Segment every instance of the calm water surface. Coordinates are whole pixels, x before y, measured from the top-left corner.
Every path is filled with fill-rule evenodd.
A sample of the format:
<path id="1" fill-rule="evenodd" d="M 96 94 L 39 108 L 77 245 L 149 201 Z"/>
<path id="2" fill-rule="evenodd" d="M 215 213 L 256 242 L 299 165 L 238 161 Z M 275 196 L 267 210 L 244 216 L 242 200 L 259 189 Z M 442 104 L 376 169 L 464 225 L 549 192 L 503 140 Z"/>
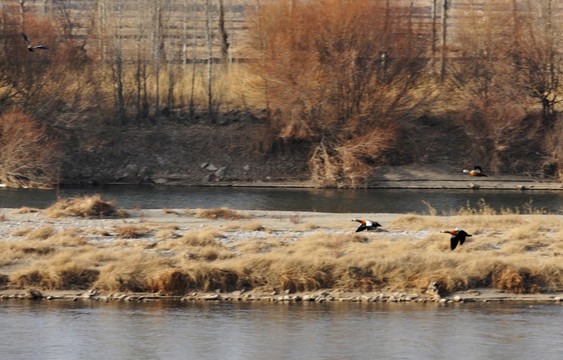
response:
<path id="1" fill-rule="evenodd" d="M 290 304 L 272 303 L 193 303 L 171 302 L 138 303 L 116 303 L 49 301 L 2 301 L 0 305 L 0 358 L 6 359 L 287 359 L 561 359 L 563 351 L 562 305 L 483 304 L 473 303 L 456 305 L 381 303 Z"/>
<path id="2" fill-rule="evenodd" d="M 59 190 L 11 189 L 0 189 L 0 207 L 16 208 L 24 206 L 43 208 L 47 207 L 56 201 L 58 197 L 70 198 L 83 195 L 100 194 L 104 200 L 117 200 L 117 207 L 126 208 L 201 208 L 224 207 L 245 210 L 273 210 L 330 212 L 403 213 L 426 213 L 429 205 L 441 213 L 467 207 L 478 208 L 482 201 L 494 209 L 518 209 L 525 212 L 528 208 L 542 209 L 550 213 L 563 214 L 563 191 L 464 190 L 408 190 L 386 189 L 338 190 L 314 189 L 242 188 L 225 187 L 161 187 L 139 186 L 106 186 L 91 188 L 67 188 Z"/>

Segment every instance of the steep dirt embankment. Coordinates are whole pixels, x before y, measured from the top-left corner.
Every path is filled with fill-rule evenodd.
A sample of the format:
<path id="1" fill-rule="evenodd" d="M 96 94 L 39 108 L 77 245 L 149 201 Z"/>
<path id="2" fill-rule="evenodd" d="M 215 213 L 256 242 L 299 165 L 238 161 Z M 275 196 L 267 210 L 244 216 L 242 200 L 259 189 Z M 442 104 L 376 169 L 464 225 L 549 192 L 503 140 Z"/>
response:
<path id="1" fill-rule="evenodd" d="M 287 143 L 276 141 L 266 120 L 244 112 L 234 112 L 221 115 L 214 124 L 204 117 L 163 119 L 161 127 L 149 124 L 139 127 L 129 127 L 117 133 L 92 125 L 88 128 L 80 129 L 68 136 L 66 156 L 61 173 L 61 183 L 68 184 L 144 183 L 162 185 L 280 186 L 305 187 L 315 187 L 311 181 L 308 163 L 312 145 L 298 142 Z M 561 189 L 563 183 L 541 177 L 538 172 L 532 172 L 529 164 L 538 164 L 533 154 L 526 162 L 519 161 L 518 169 L 494 172 L 481 162 L 470 140 L 460 127 L 452 124 L 445 126 L 443 121 L 422 118 L 414 122 L 398 136 L 399 147 L 390 151 L 373 170 L 367 185 L 374 188 L 476 188 L 509 189 Z M 472 169 L 474 165 L 481 165 L 489 176 L 477 178 L 462 173 L 463 168 Z"/>

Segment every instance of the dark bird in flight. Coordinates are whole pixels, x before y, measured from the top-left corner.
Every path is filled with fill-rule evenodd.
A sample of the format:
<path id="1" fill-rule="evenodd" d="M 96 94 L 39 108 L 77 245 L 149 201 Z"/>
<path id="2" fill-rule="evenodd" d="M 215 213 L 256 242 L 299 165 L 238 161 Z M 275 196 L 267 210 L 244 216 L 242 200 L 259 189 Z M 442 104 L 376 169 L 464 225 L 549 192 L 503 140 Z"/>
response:
<path id="1" fill-rule="evenodd" d="M 28 50 L 32 52 L 36 49 L 46 50 L 50 48 L 49 47 L 42 45 L 37 45 L 33 46 L 31 43 L 31 42 L 27 36 L 23 33 L 21 33 L 22 36 L 27 46 Z"/>
<path id="2" fill-rule="evenodd" d="M 462 230 L 458 228 L 454 228 L 456 229 L 450 231 L 444 230 L 440 232 L 443 233 L 447 233 L 451 234 L 450 244 L 451 250 L 453 250 L 457 247 L 458 243 L 462 245 L 467 237 L 473 236 Z"/>
<path id="3" fill-rule="evenodd" d="M 381 227 L 381 225 L 379 223 L 368 220 L 354 218 L 352 221 L 355 221 L 360 223 L 360 225 L 357 229 L 356 232 L 358 232 L 366 230 L 376 230 L 377 227 Z"/>
<path id="4" fill-rule="evenodd" d="M 474 166 L 474 169 L 472 170 L 464 169 L 463 172 L 473 176 L 482 177 L 486 177 L 487 175 L 483 173 L 482 168 L 479 166 Z"/>

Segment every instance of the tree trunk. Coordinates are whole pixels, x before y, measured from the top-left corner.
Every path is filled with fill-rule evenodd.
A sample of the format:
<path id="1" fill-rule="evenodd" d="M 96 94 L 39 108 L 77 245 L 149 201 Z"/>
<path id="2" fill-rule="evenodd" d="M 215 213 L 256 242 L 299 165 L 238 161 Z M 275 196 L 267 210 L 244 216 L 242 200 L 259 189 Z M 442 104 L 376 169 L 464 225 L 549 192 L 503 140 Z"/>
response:
<path id="1" fill-rule="evenodd" d="M 154 69 L 155 75 L 155 111 L 156 125 L 160 127 L 160 81 L 161 59 L 162 53 L 161 55 L 162 46 L 161 48 L 162 38 L 162 5 L 160 0 L 154 1 L 155 6 L 154 10 L 154 14 L 153 45 L 152 43 L 153 49 Z"/>
<path id="2" fill-rule="evenodd" d="M 437 1 L 439 0 L 433 0 L 432 5 L 432 30 L 431 51 L 431 70 L 434 74 L 435 71 L 436 55 L 437 31 Z"/>
<path id="3" fill-rule="evenodd" d="M 125 109 L 123 93 L 123 67 L 122 44 L 122 34 L 121 30 L 122 24 L 122 18 L 123 0 L 118 0 L 117 7 L 117 15 L 118 19 L 116 35 L 116 81 L 117 89 L 116 87 L 117 107 L 117 124 L 118 128 L 122 127 L 125 114 L 124 115 Z"/>
<path id="4" fill-rule="evenodd" d="M 443 0 L 442 7 L 441 30 L 441 63 L 440 80 L 442 83 L 445 79 L 446 66 L 447 52 L 447 20 L 448 0 Z"/>
<path id="5" fill-rule="evenodd" d="M 221 61 L 224 66 L 225 71 L 229 70 L 228 69 L 228 58 L 229 56 L 228 51 L 229 47 L 228 36 L 225 26 L 224 5 L 224 0 L 219 0 L 219 9 L 218 28 L 220 39 Z"/>
<path id="6" fill-rule="evenodd" d="M 189 109 L 189 116 L 192 117 L 195 112 L 194 95 L 195 97 L 195 84 L 197 56 L 197 33 L 198 28 L 194 19 L 194 27 L 192 37 L 192 55 L 191 78 L 190 90 Z"/>
<path id="7" fill-rule="evenodd" d="M 212 47 L 213 39 L 211 25 L 211 0 L 206 0 L 206 19 L 205 26 L 206 30 L 207 52 L 208 50 L 207 59 L 207 92 L 208 112 L 211 119 L 214 123 L 213 100 L 212 75 L 213 48 Z"/>
<path id="8" fill-rule="evenodd" d="M 23 33 L 24 32 L 25 34 L 25 19 L 24 15 L 25 11 L 25 0 L 20 0 L 19 2 L 20 8 L 19 6 L 20 16 L 20 25 Z"/>

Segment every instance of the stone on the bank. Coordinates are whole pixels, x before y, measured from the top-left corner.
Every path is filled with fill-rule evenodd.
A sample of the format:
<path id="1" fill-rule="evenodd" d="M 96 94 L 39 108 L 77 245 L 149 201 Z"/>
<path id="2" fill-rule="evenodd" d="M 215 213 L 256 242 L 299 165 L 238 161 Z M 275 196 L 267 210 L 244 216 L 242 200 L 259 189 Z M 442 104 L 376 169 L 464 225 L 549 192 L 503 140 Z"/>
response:
<path id="1" fill-rule="evenodd" d="M 436 282 L 432 281 L 431 281 L 425 293 L 436 298 L 440 298 L 438 285 Z"/>
<path id="2" fill-rule="evenodd" d="M 91 289 L 82 295 L 83 298 L 91 298 L 96 296 L 99 295 L 99 291 L 95 289 Z"/>
<path id="3" fill-rule="evenodd" d="M 217 171 L 218 169 L 215 165 L 208 163 L 205 167 L 206 170 L 213 171 Z"/>
<path id="4" fill-rule="evenodd" d="M 28 291 L 27 291 L 25 295 L 25 298 L 30 299 L 39 299 L 43 298 L 43 296 L 41 292 L 37 290 L 33 289 Z"/>
<path id="5" fill-rule="evenodd" d="M 226 175 L 226 171 L 227 167 L 225 166 L 224 166 L 215 171 L 214 175 L 219 179 L 221 179 Z"/>

